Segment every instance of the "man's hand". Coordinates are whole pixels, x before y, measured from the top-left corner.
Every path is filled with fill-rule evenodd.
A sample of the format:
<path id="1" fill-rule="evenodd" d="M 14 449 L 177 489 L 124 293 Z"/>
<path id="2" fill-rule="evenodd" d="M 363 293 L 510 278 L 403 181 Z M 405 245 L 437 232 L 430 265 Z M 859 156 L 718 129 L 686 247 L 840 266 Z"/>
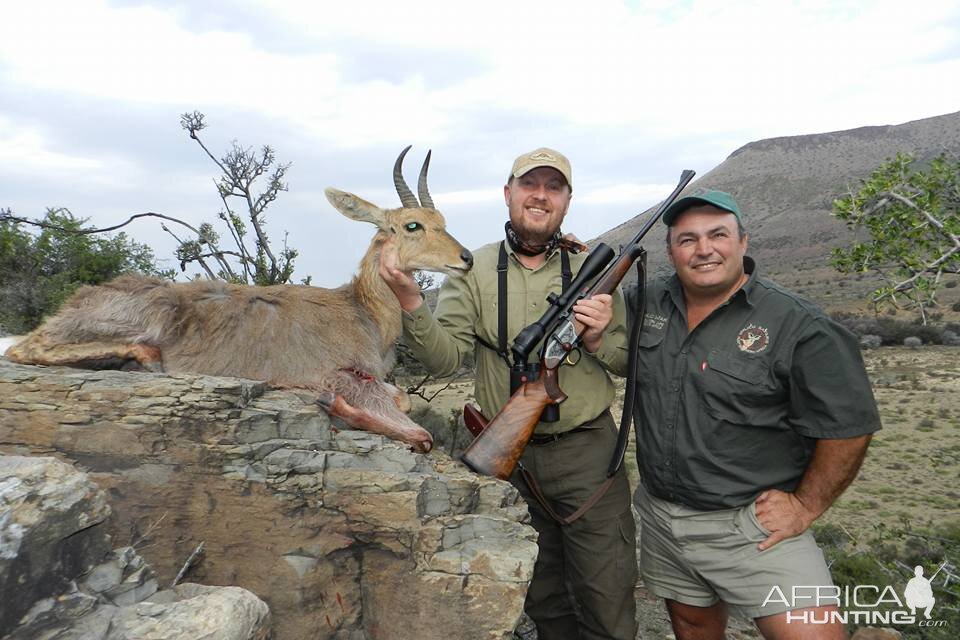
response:
<path id="1" fill-rule="evenodd" d="M 809 528 L 813 522 L 820 514 L 813 512 L 807 508 L 795 494 L 774 489 L 770 489 L 763 492 L 756 500 L 756 517 L 763 527 L 772 534 L 757 546 L 762 551 L 768 549 L 783 540 L 799 535 Z"/>
<path id="2" fill-rule="evenodd" d="M 575 320 L 586 327 L 581 337 L 584 346 L 589 353 L 594 353 L 601 347 L 604 331 L 611 321 L 613 316 L 613 302 L 611 294 L 597 294 L 591 297 L 583 299 L 577 302 L 573 308 Z"/>
<path id="3" fill-rule="evenodd" d="M 759 522 L 773 534 L 759 545 L 760 550 L 764 550 L 785 539 L 798 535 L 807 529 L 818 517 L 824 513 L 855 477 L 864 458 L 872 435 L 868 434 L 844 439 L 817 439 L 811 459 L 798 486 L 792 494 L 771 488 L 764 492 L 756 499 L 756 511 Z"/>
<path id="4" fill-rule="evenodd" d="M 410 273 L 397 269 L 397 251 L 391 239 L 387 241 L 382 245 L 379 264 L 379 273 L 381 277 L 397 298 L 403 310 L 409 312 L 415 311 L 423 302 L 420 288 Z"/>

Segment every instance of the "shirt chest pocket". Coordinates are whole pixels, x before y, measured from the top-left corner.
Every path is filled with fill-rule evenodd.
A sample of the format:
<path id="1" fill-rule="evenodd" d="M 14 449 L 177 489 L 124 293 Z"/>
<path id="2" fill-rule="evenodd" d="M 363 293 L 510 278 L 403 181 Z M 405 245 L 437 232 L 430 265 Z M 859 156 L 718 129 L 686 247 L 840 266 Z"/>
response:
<path id="1" fill-rule="evenodd" d="M 662 373 L 657 373 L 665 370 L 659 361 L 662 356 L 661 349 L 664 338 L 664 332 L 645 330 L 640 335 L 638 346 L 637 379 L 639 383 L 645 386 L 654 386 L 658 380 L 663 377 Z"/>
<path id="2" fill-rule="evenodd" d="M 774 375 L 769 362 L 763 359 L 732 352 L 713 351 L 708 355 L 705 368 L 695 377 L 697 390 L 703 410 L 713 418 L 738 424 L 773 425 L 780 423 L 787 409 L 787 392 Z"/>
<path id="3" fill-rule="evenodd" d="M 499 302 L 497 292 L 491 293 L 479 293 L 480 304 L 478 309 L 479 315 L 474 330 L 475 334 L 481 339 L 492 345 L 499 346 L 498 326 L 499 328 Z M 508 347 L 514 336 L 508 334 L 506 337 Z"/>

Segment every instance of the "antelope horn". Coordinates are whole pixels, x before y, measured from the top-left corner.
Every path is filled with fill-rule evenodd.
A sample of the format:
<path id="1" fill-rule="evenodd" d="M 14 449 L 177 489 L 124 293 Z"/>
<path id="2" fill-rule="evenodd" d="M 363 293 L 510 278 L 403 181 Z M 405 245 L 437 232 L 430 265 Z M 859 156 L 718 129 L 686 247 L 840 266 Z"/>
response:
<path id="1" fill-rule="evenodd" d="M 432 150 L 428 150 L 426 157 L 421 169 L 418 182 L 418 192 L 420 201 L 423 207 L 435 208 L 434 204 L 428 190 L 427 183 L 427 176 Z"/>
<path id="2" fill-rule="evenodd" d="M 408 145 L 400 154 L 395 163 L 393 175 L 394 183 L 403 206 L 407 208 L 419 208 L 420 204 L 404 180 L 402 173 L 402 164 L 405 156 L 413 145 Z"/>

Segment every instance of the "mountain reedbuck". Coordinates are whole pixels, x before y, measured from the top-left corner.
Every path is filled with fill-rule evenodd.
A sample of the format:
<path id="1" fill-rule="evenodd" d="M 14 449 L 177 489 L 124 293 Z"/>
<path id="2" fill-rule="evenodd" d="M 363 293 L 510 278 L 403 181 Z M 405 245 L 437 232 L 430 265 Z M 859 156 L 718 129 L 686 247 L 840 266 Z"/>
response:
<path id="1" fill-rule="evenodd" d="M 445 231 L 445 218 L 435 209 L 427 188 L 429 151 L 419 174 L 419 202 L 402 178 L 402 161 L 410 146 L 399 155 L 394 167 L 394 180 L 403 207 L 384 210 L 354 195 L 328 187 L 327 199 L 346 217 L 375 224 L 378 229 L 352 281 L 334 290 L 301 285 L 249 286 L 209 280 L 178 283 L 129 274 L 102 285 L 81 287 L 52 317 L 5 352 L 7 358 L 18 363 L 103 368 L 140 368 L 150 371 L 183 372 L 264 380 L 273 387 L 310 390 L 318 394 L 317 401 L 325 410 L 355 428 L 372 431 L 406 443 L 422 453 L 432 449 L 432 436 L 405 415 L 410 403 L 405 393 L 381 379 L 392 369 L 395 342 L 401 331 L 401 310 L 395 297 L 378 274 L 381 246 L 391 238 L 397 249 L 399 269 L 436 271 L 459 277 L 472 268 L 473 255 Z"/>

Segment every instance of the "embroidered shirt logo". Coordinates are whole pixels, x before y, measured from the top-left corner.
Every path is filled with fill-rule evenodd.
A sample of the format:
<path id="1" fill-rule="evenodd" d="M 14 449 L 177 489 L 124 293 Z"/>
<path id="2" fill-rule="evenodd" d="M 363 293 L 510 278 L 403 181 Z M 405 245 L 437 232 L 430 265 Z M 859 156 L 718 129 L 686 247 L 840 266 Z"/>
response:
<path id="1" fill-rule="evenodd" d="M 766 349 L 769 343 L 769 334 L 766 328 L 750 324 L 741 330 L 737 337 L 737 343 L 740 350 L 749 353 L 759 353 Z"/>
<path id="2" fill-rule="evenodd" d="M 652 313 L 647 313 L 644 317 L 644 326 L 650 328 L 657 330 L 663 329 L 667 322 L 667 318 L 663 315 Z"/>

